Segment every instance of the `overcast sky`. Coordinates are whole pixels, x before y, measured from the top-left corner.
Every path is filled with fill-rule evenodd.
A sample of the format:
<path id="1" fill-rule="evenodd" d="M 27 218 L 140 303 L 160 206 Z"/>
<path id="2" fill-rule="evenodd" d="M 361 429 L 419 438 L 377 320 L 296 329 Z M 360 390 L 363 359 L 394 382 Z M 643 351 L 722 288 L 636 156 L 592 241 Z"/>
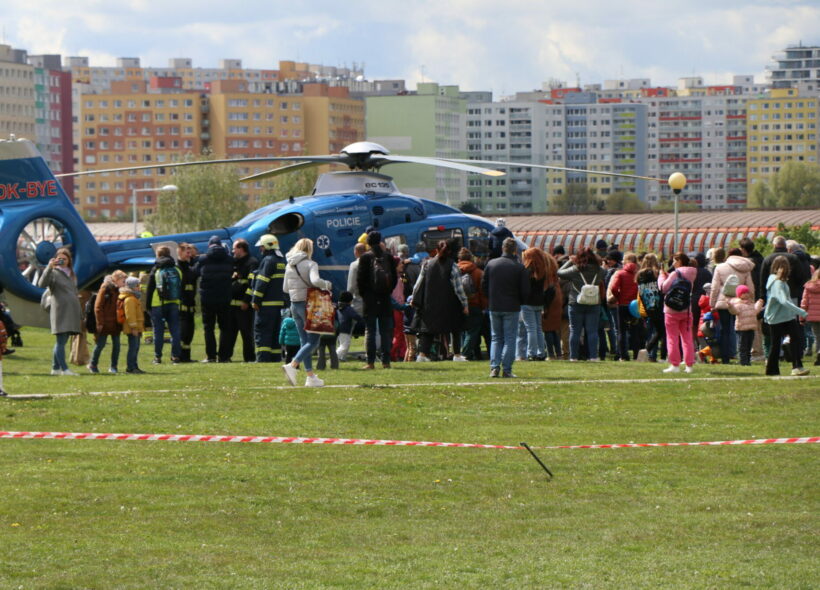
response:
<path id="1" fill-rule="evenodd" d="M 772 55 L 790 45 L 820 45 L 820 0 L 383 0 L 335 2 L 324 0 L 164 0 L 5 0 L 0 18 L 4 43 L 36 53 L 89 56 L 92 66 L 113 66 L 117 57 L 139 57 L 143 66 L 166 66 L 171 57 L 191 57 L 195 67 L 216 67 L 221 58 L 240 58 L 244 67 L 276 69 L 279 59 L 340 66 L 364 63 L 366 78 L 405 78 L 412 89 L 420 79 L 458 85 L 464 90 L 491 90 L 498 96 L 539 88 L 549 79 L 584 84 L 619 78 L 650 78 L 655 85 L 676 85 L 678 77 L 702 74 L 707 84 L 729 83 L 732 74 L 753 74 L 761 82 Z"/>

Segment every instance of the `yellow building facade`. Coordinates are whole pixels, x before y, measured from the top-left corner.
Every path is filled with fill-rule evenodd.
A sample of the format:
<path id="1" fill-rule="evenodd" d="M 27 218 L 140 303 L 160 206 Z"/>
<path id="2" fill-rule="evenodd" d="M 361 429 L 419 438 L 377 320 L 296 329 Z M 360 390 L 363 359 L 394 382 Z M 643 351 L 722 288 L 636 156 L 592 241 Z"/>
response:
<path id="1" fill-rule="evenodd" d="M 820 99 L 816 98 L 801 97 L 796 89 L 772 89 L 766 98 L 750 99 L 747 103 L 747 165 L 748 191 L 755 182 L 768 182 L 786 162 L 794 161 L 818 164 L 818 120 L 820 116 Z"/>
<path id="2" fill-rule="evenodd" d="M 190 156 L 198 156 L 202 151 L 202 99 L 199 93 L 156 94 L 148 92 L 146 83 L 140 79 L 112 83 L 111 94 L 85 94 L 79 100 L 78 124 L 79 140 L 76 152 L 79 170 L 118 168 L 176 162 Z M 131 219 L 133 190 L 159 187 L 172 182 L 170 169 L 158 169 L 103 173 L 86 177 L 77 177 L 74 202 L 88 219 Z M 142 191 L 137 194 L 137 206 L 140 218 L 156 209 L 156 193 Z"/>

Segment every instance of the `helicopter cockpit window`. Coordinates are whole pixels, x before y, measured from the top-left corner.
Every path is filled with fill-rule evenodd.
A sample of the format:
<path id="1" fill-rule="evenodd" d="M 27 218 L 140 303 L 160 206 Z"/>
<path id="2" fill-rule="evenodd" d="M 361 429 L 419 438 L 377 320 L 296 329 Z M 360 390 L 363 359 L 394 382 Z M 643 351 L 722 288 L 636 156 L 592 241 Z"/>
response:
<path id="1" fill-rule="evenodd" d="M 292 212 L 279 217 L 274 220 L 269 224 L 268 229 L 269 233 L 276 234 L 286 234 L 294 232 L 303 226 L 304 222 L 304 218 L 301 214 Z"/>
<path id="2" fill-rule="evenodd" d="M 393 236 L 385 237 L 384 240 L 387 250 L 394 255 L 398 253 L 398 247 L 403 244 L 407 243 L 405 235 L 397 235 Z"/>
<path id="3" fill-rule="evenodd" d="M 467 247 L 475 257 L 482 258 L 489 256 L 489 230 L 483 227 L 473 227 L 468 228 L 468 236 Z"/>
<path id="4" fill-rule="evenodd" d="M 422 233 L 422 240 L 428 252 L 435 250 L 438 246 L 439 241 L 443 240 L 454 239 L 458 240 L 457 250 L 461 248 L 463 244 L 463 234 L 461 228 L 450 228 L 452 229 L 430 230 Z"/>

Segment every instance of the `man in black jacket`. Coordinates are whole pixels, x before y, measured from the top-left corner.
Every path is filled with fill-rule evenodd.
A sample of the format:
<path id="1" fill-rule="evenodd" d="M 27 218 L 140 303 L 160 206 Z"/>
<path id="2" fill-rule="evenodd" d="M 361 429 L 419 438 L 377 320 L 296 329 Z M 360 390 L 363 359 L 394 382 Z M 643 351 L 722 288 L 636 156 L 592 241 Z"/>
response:
<path id="1" fill-rule="evenodd" d="M 207 358 L 202 362 L 229 362 L 228 349 L 228 337 L 230 333 L 231 285 L 233 270 L 233 260 L 222 243 L 218 235 L 210 237 L 207 253 L 198 257 L 194 270 L 200 278 L 199 293 Z M 218 351 L 215 335 L 215 328 L 218 324 L 220 336 Z"/>
<path id="2" fill-rule="evenodd" d="M 233 269 L 231 289 L 231 320 L 226 337 L 226 348 L 225 357 L 232 358 L 237 336 L 241 334 L 243 346 L 243 362 L 255 362 L 256 358 L 255 354 L 253 329 L 254 313 L 250 305 L 251 296 L 252 292 L 250 288 L 258 263 L 257 259 L 250 255 L 248 242 L 243 239 L 237 239 L 233 245 Z"/>
<path id="3" fill-rule="evenodd" d="M 498 377 L 513 378 L 512 367 L 515 352 L 519 315 L 522 304 L 527 301 L 529 294 L 529 272 L 516 258 L 517 246 L 514 238 L 506 238 L 502 244 L 502 255 L 488 262 L 484 270 L 481 285 L 481 289 L 488 299 L 492 338 L 490 356 L 491 377 Z"/>

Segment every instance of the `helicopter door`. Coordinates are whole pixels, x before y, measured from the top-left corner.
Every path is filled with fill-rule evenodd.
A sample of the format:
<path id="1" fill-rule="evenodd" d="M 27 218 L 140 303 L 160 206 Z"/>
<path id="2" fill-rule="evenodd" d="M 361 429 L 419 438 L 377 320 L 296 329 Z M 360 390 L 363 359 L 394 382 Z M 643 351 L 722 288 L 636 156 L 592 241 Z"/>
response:
<path id="1" fill-rule="evenodd" d="M 464 242 L 462 230 L 459 228 L 441 228 L 443 229 L 436 228 L 422 232 L 421 240 L 425 245 L 426 250 L 429 252 L 436 249 L 440 240 L 455 239 L 458 241 L 456 252 L 462 247 Z"/>

